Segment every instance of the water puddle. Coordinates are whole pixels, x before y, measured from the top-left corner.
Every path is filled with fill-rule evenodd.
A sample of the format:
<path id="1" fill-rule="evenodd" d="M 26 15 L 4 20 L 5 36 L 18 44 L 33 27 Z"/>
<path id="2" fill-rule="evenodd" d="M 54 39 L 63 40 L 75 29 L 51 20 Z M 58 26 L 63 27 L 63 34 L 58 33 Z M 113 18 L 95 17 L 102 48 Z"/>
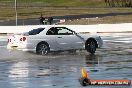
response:
<path id="1" fill-rule="evenodd" d="M 90 72 L 89 73 L 89 77 L 92 79 L 128 79 L 132 80 L 132 51 L 131 47 L 132 47 L 131 43 L 131 38 L 125 38 L 127 37 L 131 35 L 132 34 L 107 34 L 107 36 L 105 36 L 101 35 L 104 40 L 104 45 L 101 49 L 97 49 L 97 51 L 95 55 L 91 55 L 85 51 L 77 51 L 77 53 L 75 53 L 71 54 L 66 52 L 58 53 L 56 54 L 52 53 L 47 56 L 36 55 L 36 54 L 32 52 L 12 51 L 11 52 L 5 49 L 7 48 L 3 47 L 0 47 L 0 57 L 0 87 L 3 88 L 47 88 L 45 87 L 52 88 L 81 88 L 81 86 L 78 81 L 78 79 L 81 75 L 81 68 L 84 67 L 86 71 Z M 93 86 L 89 87 L 92 88 L 131 88 L 131 85 L 130 87 L 106 86 L 101 87 Z M 122 41 L 120 43 L 116 42 L 118 41 Z M 130 41 L 130 42 L 126 42 L 126 41 Z"/>

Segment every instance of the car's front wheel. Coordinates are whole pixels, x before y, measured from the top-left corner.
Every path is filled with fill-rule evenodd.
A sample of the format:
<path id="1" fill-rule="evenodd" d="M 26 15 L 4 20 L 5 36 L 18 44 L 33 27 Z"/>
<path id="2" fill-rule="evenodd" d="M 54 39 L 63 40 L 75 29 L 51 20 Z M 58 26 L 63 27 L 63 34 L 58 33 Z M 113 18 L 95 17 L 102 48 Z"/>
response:
<path id="1" fill-rule="evenodd" d="M 94 54 L 96 50 L 96 42 L 93 40 L 91 40 L 87 42 L 86 45 L 86 50 L 92 54 Z"/>
<path id="2" fill-rule="evenodd" d="M 39 45 L 38 43 L 36 50 L 36 54 L 43 55 L 47 55 L 49 52 L 49 48 L 48 44 L 44 43 L 40 43 Z"/>

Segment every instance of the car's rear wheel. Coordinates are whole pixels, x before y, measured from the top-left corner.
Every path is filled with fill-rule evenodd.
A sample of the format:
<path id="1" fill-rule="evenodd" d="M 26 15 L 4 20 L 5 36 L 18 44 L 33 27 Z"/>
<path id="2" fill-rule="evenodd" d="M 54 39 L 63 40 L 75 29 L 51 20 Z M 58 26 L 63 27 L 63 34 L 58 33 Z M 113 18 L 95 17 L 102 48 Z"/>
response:
<path id="1" fill-rule="evenodd" d="M 49 52 L 49 48 L 48 44 L 44 43 L 39 43 L 41 44 L 38 44 L 36 49 L 36 53 L 40 55 L 47 55 Z"/>
<path id="2" fill-rule="evenodd" d="M 92 54 L 94 54 L 96 50 L 96 42 L 93 40 L 91 40 L 87 42 L 86 45 L 86 50 Z"/>

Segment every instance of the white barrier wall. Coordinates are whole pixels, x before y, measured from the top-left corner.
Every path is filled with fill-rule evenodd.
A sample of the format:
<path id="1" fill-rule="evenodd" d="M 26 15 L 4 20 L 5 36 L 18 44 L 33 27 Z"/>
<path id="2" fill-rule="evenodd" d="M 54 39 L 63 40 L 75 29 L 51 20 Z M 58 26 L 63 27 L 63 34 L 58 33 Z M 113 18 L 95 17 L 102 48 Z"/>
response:
<path id="1" fill-rule="evenodd" d="M 132 23 L 124 23 L 120 24 L 105 24 L 91 25 L 31 25 L 27 26 L 29 25 L 25 26 L 0 26 L 0 33 L 19 33 L 26 32 L 33 29 L 42 27 L 51 26 L 62 26 L 67 27 L 77 32 L 90 32 L 94 33 L 101 32 L 132 32 Z"/>
<path id="2" fill-rule="evenodd" d="M 32 25 L 28 26 L 29 25 L 25 26 L 0 26 L 0 33 L 21 33 L 26 32 L 35 28 L 44 27 L 43 25 L 34 25 L 36 26 Z"/>

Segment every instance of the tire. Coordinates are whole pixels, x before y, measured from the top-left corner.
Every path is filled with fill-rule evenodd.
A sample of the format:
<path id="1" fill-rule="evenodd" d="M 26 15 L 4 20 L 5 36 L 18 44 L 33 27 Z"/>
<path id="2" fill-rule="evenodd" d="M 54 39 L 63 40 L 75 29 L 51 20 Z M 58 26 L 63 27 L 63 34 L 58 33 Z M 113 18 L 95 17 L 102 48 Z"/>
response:
<path id="1" fill-rule="evenodd" d="M 44 43 L 40 43 L 39 45 L 38 43 L 36 50 L 36 54 L 41 55 L 47 55 L 48 54 L 50 50 L 48 44 Z"/>
<path id="2" fill-rule="evenodd" d="M 93 40 L 91 40 L 87 42 L 86 45 L 86 50 L 92 54 L 94 54 L 96 50 L 96 42 Z"/>

